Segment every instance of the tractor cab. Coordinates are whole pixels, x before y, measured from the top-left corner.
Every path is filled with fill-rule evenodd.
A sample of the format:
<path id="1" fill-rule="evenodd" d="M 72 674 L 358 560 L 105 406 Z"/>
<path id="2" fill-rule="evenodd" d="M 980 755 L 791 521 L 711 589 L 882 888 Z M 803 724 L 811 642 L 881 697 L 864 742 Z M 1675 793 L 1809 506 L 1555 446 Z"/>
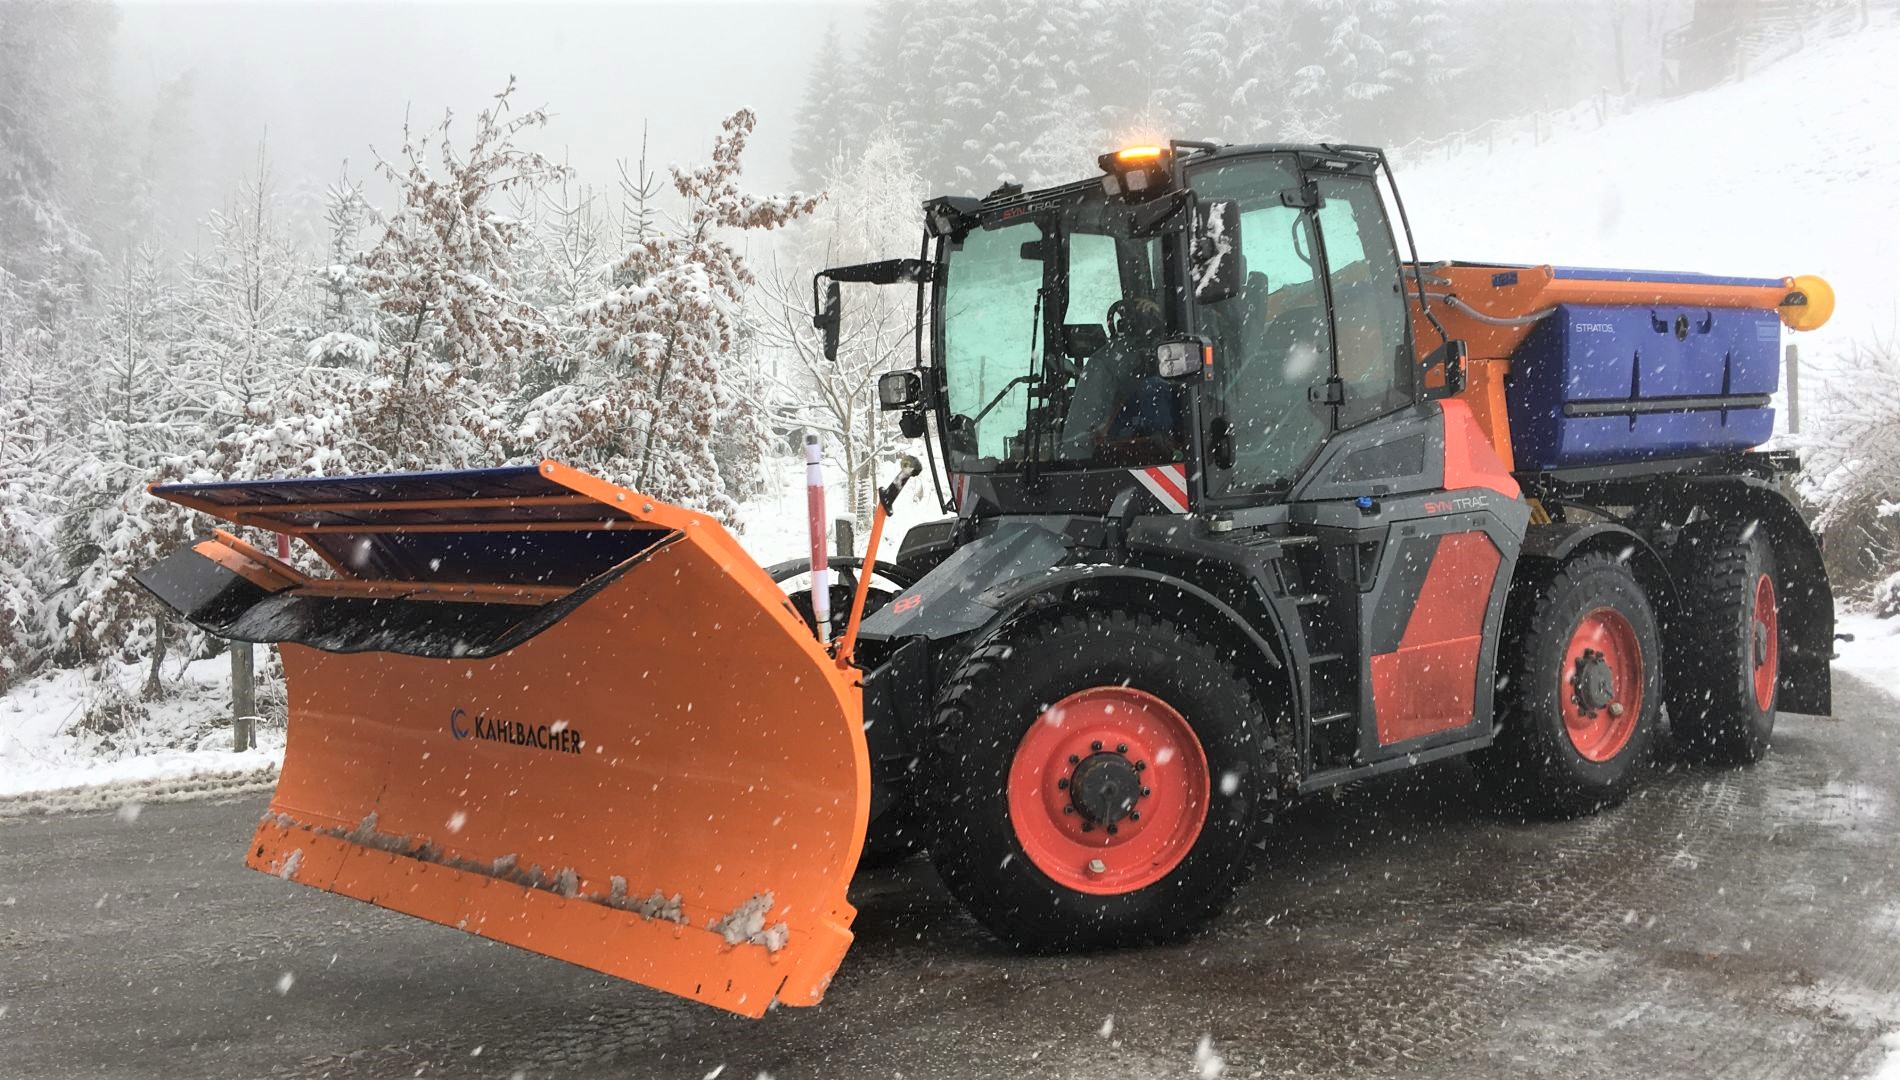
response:
<path id="1" fill-rule="evenodd" d="M 906 432 L 922 434 L 931 415 L 960 515 L 1107 513 L 1120 493 L 1133 490 L 1148 512 L 1174 513 L 1281 502 L 1330 433 L 1412 404 L 1420 383 L 1397 250 L 1377 183 L 1381 159 L 1376 151 L 1317 147 L 1226 147 L 1178 142 L 1102 155 L 1102 177 L 1033 192 L 1007 185 L 983 199 L 942 197 L 927 203 L 923 258 L 823 271 L 831 292 L 818 304 L 818 325 L 835 335 L 837 282 L 916 283 L 930 332 L 914 370 L 890 373 L 879 388 L 883 407 L 904 412 Z"/>

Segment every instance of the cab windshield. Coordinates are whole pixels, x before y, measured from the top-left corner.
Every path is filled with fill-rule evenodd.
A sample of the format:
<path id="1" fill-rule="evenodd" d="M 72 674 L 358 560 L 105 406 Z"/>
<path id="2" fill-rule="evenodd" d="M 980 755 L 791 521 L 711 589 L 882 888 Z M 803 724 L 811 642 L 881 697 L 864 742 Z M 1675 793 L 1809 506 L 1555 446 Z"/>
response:
<path id="1" fill-rule="evenodd" d="M 1019 469 L 1031 464 L 1063 468 L 1165 464 L 1183 459 L 1184 410 L 1174 387 L 1155 371 L 1155 346 L 1170 330 L 1163 291 L 1162 239 L 1134 235 L 1128 207 L 1097 192 L 1067 193 L 975 227 L 961 237 L 945 240 L 935 299 L 940 313 L 938 354 L 951 412 L 947 432 L 950 468 L 961 473 Z"/>

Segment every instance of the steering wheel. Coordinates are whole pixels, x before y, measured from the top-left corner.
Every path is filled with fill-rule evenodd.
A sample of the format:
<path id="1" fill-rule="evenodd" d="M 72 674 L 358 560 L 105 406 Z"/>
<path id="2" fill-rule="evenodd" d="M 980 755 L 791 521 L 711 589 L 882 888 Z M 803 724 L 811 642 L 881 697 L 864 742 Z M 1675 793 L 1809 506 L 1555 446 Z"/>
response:
<path id="1" fill-rule="evenodd" d="M 1107 311 L 1107 326 L 1112 338 L 1124 338 L 1153 335 L 1161 330 L 1161 313 L 1159 304 L 1145 297 L 1125 297 L 1114 302 Z"/>

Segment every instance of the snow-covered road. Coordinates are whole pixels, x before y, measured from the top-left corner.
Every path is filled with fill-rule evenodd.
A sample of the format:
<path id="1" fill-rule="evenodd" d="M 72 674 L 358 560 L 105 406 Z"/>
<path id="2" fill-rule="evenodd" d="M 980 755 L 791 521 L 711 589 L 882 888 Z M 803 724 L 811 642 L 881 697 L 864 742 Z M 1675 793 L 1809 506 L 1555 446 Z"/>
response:
<path id="1" fill-rule="evenodd" d="M 243 870 L 241 848 L 265 802 L 260 796 L 0 821 L 0 1074 L 25 1077 L 648 1077 L 721 1078 L 1188 1077 L 1225 1069 L 1225 1077 L 1873 1077 L 1887 1060 L 1882 1040 L 1900 1024 L 1900 703 L 1845 672 L 1836 678 L 1838 718 L 1785 717 L 1772 757 L 1752 770 L 1721 772 L 1662 767 L 1623 809 L 1560 825 L 1505 822 L 1477 807 L 1462 769 L 1442 766 L 1303 807 L 1284 821 L 1234 913 L 1185 946 L 1079 957 L 1014 956 L 975 928 L 919 861 L 860 880 L 858 939 L 824 1005 L 748 1022 L 548 960 Z"/>

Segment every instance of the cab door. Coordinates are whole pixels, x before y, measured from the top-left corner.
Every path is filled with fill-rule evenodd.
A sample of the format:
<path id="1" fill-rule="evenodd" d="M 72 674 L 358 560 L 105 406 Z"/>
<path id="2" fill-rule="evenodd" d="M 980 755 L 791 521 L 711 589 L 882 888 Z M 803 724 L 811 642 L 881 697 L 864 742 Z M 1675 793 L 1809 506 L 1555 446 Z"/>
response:
<path id="1" fill-rule="evenodd" d="M 1399 259 L 1379 194 L 1371 176 L 1320 176 L 1313 183 L 1320 200 L 1316 211 L 1335 341 L 1337 379 L 1332 397 L 1336 432 L 1295 493 L 1294 516 L 1313 525 L 1339 571 L 1332 583 L 1336 617 L 1351 620 L 1355 648 L 1340 661 L 1352 669 L 1351 708 L 1330 714 L 1354 729 L 1352 764 L 1364 764 L 1489 735 L 1496 654 L 1508 586 L 1529 513 L 1515 482 L 1459 400 L 1422 400 Z"/>
<path id="2" fill-rule="evenodd" d="M 1333 374 L 1333 327 L 1328 312 L 1316 217 L 1287 196 L 1301 191 L 1303 181 L 1296 154 L 1270 153 L 1219 160 L 1195 169 L 1190 181 L 1199 198 L 1237 203 L 1241 228 L 1242 279 L 1237 293 L 1198 310 L 1197 331 L 1211 344 L 1213 360 L 1200 411 L 1204 498 L 1209 508 L 1254 506 L 1282 501 L 1332 431 L 1333 414 L 1325 399 Z"/>

